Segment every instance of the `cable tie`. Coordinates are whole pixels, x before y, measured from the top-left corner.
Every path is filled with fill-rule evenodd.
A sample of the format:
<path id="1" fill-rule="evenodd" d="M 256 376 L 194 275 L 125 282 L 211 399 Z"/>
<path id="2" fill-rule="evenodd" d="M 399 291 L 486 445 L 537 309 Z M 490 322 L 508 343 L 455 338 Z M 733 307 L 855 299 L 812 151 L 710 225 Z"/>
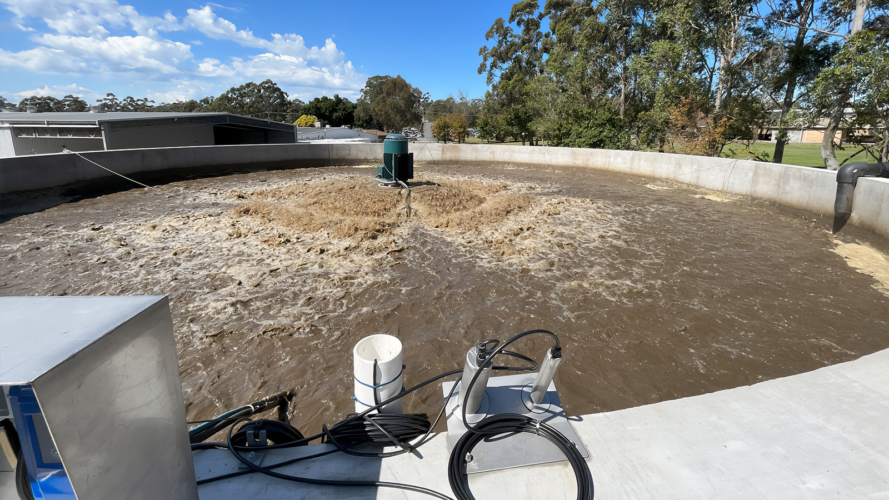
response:
<path id="1" fill-rule="evenodd" d="M 396 381 L 403 373 L 407 366 L 403 364 L 400 372 L 390 381 L 374 385 L 367 384 L 355 378 L 355 381 L 364 386 L 369 388 L 376 389 L 392 383 Z"/>

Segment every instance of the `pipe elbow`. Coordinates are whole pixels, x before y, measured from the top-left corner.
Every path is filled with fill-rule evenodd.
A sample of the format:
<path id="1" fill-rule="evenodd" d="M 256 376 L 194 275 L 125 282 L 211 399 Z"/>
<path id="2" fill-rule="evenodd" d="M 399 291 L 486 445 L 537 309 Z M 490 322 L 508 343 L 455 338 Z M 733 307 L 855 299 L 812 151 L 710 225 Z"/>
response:
<path id="1" fill-rule="evenodd" d="M 880 163 L 872 164 L 859 162 L 845 165 L 838 170 L 836 180 L 840 184 L 847 184 L 856 185 L 858 178 L 865 176 L 876 177 L 889 177 L 889 163 Z"/>

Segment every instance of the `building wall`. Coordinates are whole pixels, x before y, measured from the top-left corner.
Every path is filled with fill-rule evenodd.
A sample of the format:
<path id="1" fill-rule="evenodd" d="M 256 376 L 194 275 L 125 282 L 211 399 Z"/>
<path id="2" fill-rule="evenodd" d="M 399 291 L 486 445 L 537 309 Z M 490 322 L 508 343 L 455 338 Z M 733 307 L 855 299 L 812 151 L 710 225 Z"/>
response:
<path id="1" fill-rule="evenodd" d="M 70 137 L 59 138 L 57 137 L 16 137 L 14 133 L 10 130 L 5 130 L 9 135 L 9 142 L 14 151 L 11 156 L 21 156 L 60 153 L 66 148 L 73 151 L 83 152 L 90 151 L 104 151 L 104 143 L 102 138 Z M 0 157 L 5 157 L 8 146 L 2 146 L 3 153 Z"/>
<path id="2" fill-rule="evenodd" d="M 822 143 L 824 136 L 824 130 L 805 130 L 802 134 L 801 143 Z M 843 140 L 843 134 L 842 130 L 835 133 L 835 140 L 839 142 Z"/>
<path id="3" fill-rule="evenodd" d="M 184 126 L 152 126 L 128 128 L 103 127 L 107 138 L 107 146 L 109 150 L 196 146 L 210 146 L 214 145 L 213 125 L 207 123 L 206 125 Z"/>
<path id="4" fill-rule="evenodd" d="M 367 139 L 372 142 L 378 142 L 377 135 L 350 129 L 342 128 L 324 128 L 298 127 L 298 137 L 300 141 L 334 139 L 345 139 L 356 138 Z"/>
<path id="5" fill-rule="evenodd" d="M 14 146 L 12 140 L 12 131 L 7 128 L 0 128 L 0 158 L 15 157 L 15 151 Z"/>

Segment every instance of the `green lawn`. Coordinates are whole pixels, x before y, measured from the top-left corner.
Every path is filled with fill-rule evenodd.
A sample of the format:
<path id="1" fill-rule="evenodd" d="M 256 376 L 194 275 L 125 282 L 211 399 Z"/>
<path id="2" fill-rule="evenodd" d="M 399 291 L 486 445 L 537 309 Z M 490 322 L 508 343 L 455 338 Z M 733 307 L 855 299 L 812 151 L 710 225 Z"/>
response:
<path id="1" fill-rule="evenodd" d="M 795 144 L 791 143 L 786 145 L 782 163 L 786 164 L 821 168 L 825 168 L 821 157 L 820 144 Z M 844 150 L 837 149 L 836 153 L 839 161 L 841 162 L 859 150 L 859 148 L 854 146 L 846 146 Z M 753 147 L 754 150 L 767 152 L 770 159 L 773 154 L 775 145 L 772 143 L 758 142 Z M 877 163 L 872 157 L 866 157 L 864 153 L 860 153 L 851 160 L 853 162 L 862 162 Z M 742 150 L 743 146 L 739 144 L 731 144 L 725 149 Z M 724 151 L 722 156 L 729 157 L 744 157 L 741 155 L 733 156 L 729 151 Z"/>
<path id="2" fill-rule="evenodd" d="M 468 137 L 465 142 L 467 144 L 489 144 L 487 141 L 482 140 L 476 137 Z M 513 142 L 505 142 L 499 143 L 495 142 L 489 143 L 495 145 L 522 145 L 522 142 L 518 141 Z M 541 145 L 545 145 L 545 141 L 541 141 Z M 527 143 L 524 145 L 528 145 Z"/>

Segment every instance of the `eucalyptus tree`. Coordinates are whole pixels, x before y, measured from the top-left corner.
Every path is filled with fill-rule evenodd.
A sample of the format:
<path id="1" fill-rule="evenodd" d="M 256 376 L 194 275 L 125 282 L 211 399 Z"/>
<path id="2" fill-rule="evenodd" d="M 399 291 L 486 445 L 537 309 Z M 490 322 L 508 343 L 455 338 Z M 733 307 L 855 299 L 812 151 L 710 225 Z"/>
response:
<path id="1" fill-rule="evenodd" d="M 763 35 L 771 38 L 784 50 L 780 66 L 774 71 L 771 81 L 763 93 L 769 94 L 770 100 L 779 107 L 778 129 L 772 162 L 782 163 L 789 130 L 796 115 L 791 113 L 795 105 L 807 91 L 818 75 L 828 64 L 840 47 L 830 32 L 837 26 L 818 10 L 815 0 L 769 0 L 762 6 L 768 9 L 767 15 L 763 16 L 757 11 L 757 15 L 749 16 L 764 21 Z M 773 94 L 783 92 L 783 97 L 776 99 Z"/>
<path id="2" fill-rule="evenodd" d="M 494 40 L 494 45 L 489 48 L 485 46 L 480 49 L 479 54 L 483 60 L 478 70 L 478 74 L 487 74 L 487 82 L 499 99 L 509 125 L 519 136 L 523 144 L 527 141 L 534 143 L 534 133 L 533 122 L 535 117 L 534 108 L 529 98 L 532 83 L 541 72 L 544 56 L 543 43 L 544 35 L 541 29 L 541 21 L 544 16 L 536 0 L 523 0 L 513 5 L 508 22 L 499 17 L 486 34 L 486 40 Z M 512 29 L 514 23 L 519 31 Z"/>
<path id="3" fill-rule="evenodd" d="M 886 131 L 889 126 L 889 30 L 865 25 L 863 29 L 847 39 L 840 52 L 832 59 L 832 65 L 821 72 L 815 82 L 808 105 L 812 117 L 828 115 L 829 117 L 821 147 L 822 157 L 827 168 L 834 170 L 841 166 L 835 155 L 835 134 L 844 125 L 849 129 L 851 142 L 858 143 L 876 160 L 889 161 L 889 138 Z M 872 140 L 873 144 L 862 144 L 865 138 Z M 853 113 L 846 113 L 850 107 Z"/>
<path id="4" fill-rule="evenodd" d="M 39 112 L 82 112 L 88 110 L 88 104 L 79 97 L 72 95 L 65 95 L 62 99 L 58 99 L 51 96 L 32 96 L 21 100 L 18 106 L 19 111 L 25 111 L 28 106 L 36 106 Z M 7 106 L 13 109 L 14 106 Z M 1 108 L 3 103 L 0 103 Z"/>
<path id="5" fill-rule="evenodd" d="M 212 101 L 207 107 L 207 111 L 233 113 L 248 116 L 255 116 L 277 121 L 288 122 L 290 115 L 298 112 L 297 107 L 301 102 L 296 103 L 290 100 L 288 93 L 284 92 L 276 83 L 269 79 L 258 84 L 253 82 L 231 88 Z"/>
<path id="6" fill-rule="evenodd" d="M 824 113 L 828 118 L 821 146 L 821 155 L 827 169 L 835 170 L 840 167 L 835 150 L 835 136 L 847 119 L 846 110 L 856 95 L 865 95 L 889 84 L 885 81 L 871 81 L 872 75 L 883 75 L 880 65 L 887 63 L 885 58 L 878 55 L 886 53 L 886 34 L 889 29 L 889 0 L 828 0 L 823 5 L 824 13 L 839 24 L 849 23 L 851 27 L 847 37 L 837 33 L 830 33 L 845 39 L 843 47 L 832 60 L 829 68 L 821 72 L 816 80 L 813 101 L 810 111 L 814 116 Z M 875 106 L 885 108 L 888 103 L 876 101 Z"/>
<path id="7" fill-rule="evenodd" d="M 344 125 L 352 125 L 354 122 L 354 116 L 356 105 L 345 98 L 342 98 L 337 94 L 332 98 L 325 96 L 313 99 L 301 107 L 300 113 L 305 114 L 312 115 L 332 126 L 337 127 Z"/>
<path id="8" fill-rule="evenodd" d="M 377 75 L 368 79 L 363 89 L 355 110 L 355 124 L 367 128 L 378 128 L 390 131 L 398 131 L 407 126 L 418 123 L 422 117 L 421 107 L 428 98 L 417 88 L 412 86 L 400 76 L 393 77 Z"/>

